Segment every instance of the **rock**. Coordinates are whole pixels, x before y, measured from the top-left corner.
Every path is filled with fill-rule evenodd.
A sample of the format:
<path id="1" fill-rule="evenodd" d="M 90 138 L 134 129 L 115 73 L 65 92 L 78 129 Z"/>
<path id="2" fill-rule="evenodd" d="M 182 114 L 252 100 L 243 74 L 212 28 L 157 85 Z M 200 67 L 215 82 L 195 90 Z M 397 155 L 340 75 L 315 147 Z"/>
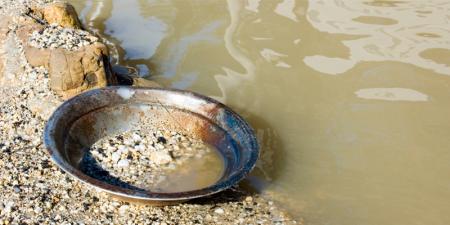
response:
<path id="1" fill-rule="evenodd" d="M 118 147 L 118 151 L 121 153 L 127 153 L 128 152 L 128 148 L 127 147 L 123 145 L 119 145 Z"/>
<path id="2" fill-rule="evenodd" d="M 120 210 L 118 210 L 120 215 L 125 215 L 129 208 L 129 206 L 127 205 L 123 205 L 118 209 Z"/>
<path id="3" fill-rule="evenodd" d="M 119 152 L 114 152 L 111 157 L 111 158 L 113 162 L 117 162 L 120 158 L 121 156 Z"/>
<path id="4" fill-rule="evenodd" d="M 56 2 L 48 5 L 42 9 L 38 10 L 38 11 L 42 12 L 43 16 L 44 19 L 50 24 L 58 24 L 63 27 L 76 28 L 80 29 L 82 27 L 77 15 L 76 11 L 73 6 L 65 2 Z"/>
<path id="5" fill-rule="evenodd" d="M 37 206 L 34 208 L 34 212 L 39 214 L 39 212 L 40 214 L 43 210 L 41 207 Z"/>
<path id="6" fill-rule="evenodd" d="M 13 21 L 12 16 L 0 15 L 0 86 L 6 87 L 21 86 L 27 78 L 23 77 L 30 68 L 29 64 L 33 67 L 44 67 L 48 72 L 49 81 L 48 85 L 61 99 L 67 99 L 84 91 L 118 83 L 116 76 L 112 71 L 109 61 L 109 53 L 107 47 L 102 43 L 98 42 L 98 38 L 87 32 L 80 30 L 81 26 L 74 9 L 70 4 L 58 2 L 47 4 L 42 7 L 26 10 L 19 19 Z M 30 96 L 27 100 L 31 110 L 45 120 L 59 103 L 59 99 L 54 99 L 48 96 Z M 127 76 L 130 85 L 145 87 L 158 87 L 156 83 L 137 77 Z M 22 54 L 19 43 L 21 43 L 25 57 Z M 53 42 L 57 42 L 57 47 L 52 48 Z M 13 23 L 15 28 L 10 28 Z M 67 41 L 62 42 L 62 38 Z M 66 45 L 60 43 L 68 43 Z"/>
<path id="7" fill-rule="evenodd" d="M 4 203 L 4 207 L 2 211 L 4 213 L 8 213 L 12 211 L 12 207 L 14 206 L 14 202 L 12 201 L 6 201 L 8 202 Z"/>
<path id="8" fill-rule="evenodd" d="M 221 208 L 218 208 L 214 210 L 214 213 L 219 214 L 224 214 L 225 211 Z"/>
<path id="9" fill-rule="evenodd" d="M 108 51 L 105 45 L 100 43 L 97 43 L 92 45 L 86 46 L 77 51 L 69 51 L 62 49 L 51 50 L 48 62 L 48 68 L 50 76 L 50 88 L 65 99 L 69 98 L 84 91 L 95 88 L 103 87 L 115 83 L 115 79 L 109 69 Z"/>
<path id="10" fill-rule="evenodd" d="M 140 142 L 142 139 L 140 135 L 136 134 L 132 134 L 132 139 L 136 142 Z"/>
<path id="11" fill-rule="evenodd" d="M 129 163 L 127 159 L 122 159 L 118 161 L 117 166 L 120 167 L 125 168 L 129 166 Z"/>
<path id="12" fill-rule="evenodd" d="M 77 50 L 71 51 L 62 48 L 52 49 L 40 49 L 30 46 L 28 42 L 29 36 L 33 31 L 44 28 L 38 24 L 26 24 L 18 29 L 18 36 L 24 45 L 25 56 L 31 66 L 35 67 L 42 66 L 48 69 L 50 78 L 50 88 L 57 94 L 64 99 L 69 98 L 82 92 L 90 89 L 104 87 L 110 84 L 114 84 L 117 82 L 115 76 L 110 70 L 108 49 L 104 44 L 97 42 L 93 44 L 81 47 Z"/>
<path id="13" fill-rule="evenodd" d="M 162 151 L 155 151 L 150 154 L 150 160 L 154 163 L 158 165 L 166 164 L 172 161 L 171 155 L 166 152 Z"/>
<path id="14" fill-rule="evenodd" d="M 123 85 L 128 85 L 138 87 L 156 87 L 158 88 L 163 86 L 158 83 L 138 76 L 138 73 L 136 69 L 131 67 L 117 65 L 113 65 L 111 70 L 115 73 L 115 77 L 117 77 L 118 84 Z"/>
<path id="15" fill-rule="evenodd" d="M 17 186 L 14 186 L 13 188 L 14 192 L 18 193 L 22 190 Z"/>
<path id="16" fill-rule="evenodd" d="M 17 36 L 24 44 L 28 43 L 28 39 L 33 32 L 42 30 L 45 26 L 36 21 L 35 19 L 31 18 L 27 18 L 27 19 L 22 21 L 17 25 L 19 26 L 17 30 L 16 31 Z"/>
<path id="17" fill-rule="evenodd" d="M 141 87 L 154 87 L 158 88 L 163 87 L 158 83 L 157 83 L 154 81 L 149 80 L 142 78 L 136 77 L 134 77 L 132 78 L 133 82 L 132 86 Z"/>
<path id="18" fill-rule="evenodd" d="M 59 47 L 54 49 L 48 48 L 40 48 L 32 46 L 29 41 L 32 35 L 42 31 L 48 27 L 40 22 L 39 18 L 40 14 L 35 14 L 20 22 L 19 26 L 16 32 L 18 38 L 22 43 L 26 60 L 31 66 L 36 67 L 42 66 L 48 70 L 50 79 L 49 86 L 55 93 L 64 99 L 67 99 L 73 96 L 90 89 L 104 87 L 108 85 L 117 83 L 115 76 L 111 71 L 109 60 L 109 53 L 107 47 L 102 43 L 96 41 L 96 37 L 92 36 L 94 42 L 74 48 Z M 83 35 L 87 38 L 91 38 L 86 31 L 74 30 L 68 31 L 62 30 L 61 35 L 57 30 L 57 26 L 80 28 L 78 19 L 75 20 L 76 13 L 72 6 L 66 3 L 52 3 L 41 9 L 33 10 L 37 12 L 41 11 L 44 19 L 49 23 L 59 23 L 56 25 L 51 25 L 50 29 L 56 29 L 56 32 L 47 38 L 52 39 L 69 38 L 67 35 Z M 63 29 L 73 29 L 71 28 L 60 28 Z"/>
<path id="19" fill-rule="evenodd" d="M 35 20 L 29 19 L 26 21 L 21 23 L 19 27 L 16 32 L 18 39 L 22 42 L 24 49 L 25 56 L 29 64 L 33 66 L 38 66 L 45 65 L 46 68 L 48 68 L 48 62 L 50 51 L 43 49 L 38 49 L 28 45 L 28 37 L 35 31 L 43 30 L 44 26 L 38 23 Z"/>
<path id="20" fill-rule="evenodd" d="M 28 46 L 26 46 L 24 52 L 25 52 L 25 56 L 28 61 L 30 65 L 35 66 L 44 66 L 45 68 L 49 68 L 49 65 L 50 51 L 43 49 L 39 49 Z"/>

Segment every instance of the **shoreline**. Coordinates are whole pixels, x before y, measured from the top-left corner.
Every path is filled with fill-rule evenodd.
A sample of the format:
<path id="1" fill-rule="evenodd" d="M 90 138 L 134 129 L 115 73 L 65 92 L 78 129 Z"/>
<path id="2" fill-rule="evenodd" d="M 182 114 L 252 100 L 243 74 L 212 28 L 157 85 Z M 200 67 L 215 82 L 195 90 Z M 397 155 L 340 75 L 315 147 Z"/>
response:
<path id="1" fill-rule="evenodd" d="M 115 200 L 103 193 L 99 193 L 69 176 L 52 163 L 42 141 L 42 134 L 46 119 L 52 113 L 53 109 L 64 101 L 50 89 L 49 71 L 43 67 L 32 67 L 25 57 L 23 44 L 17 34 L 19 22 L 32 5 L 43 5 L 53 1 L 35 0 L 5 1 L 0 4 L 0 17 L 12 17 L 7 30 L 1 33 L 0 76 L 0 126 L 0 184 L 2 188 L 0 192 L 0 224 L 38 223 L 43 224 L 103 224 L 107 223 L 118 224 L 210 224 L 214 223 L 231 224 L 296 224 L 285 212 L 257 193 L 251 193 L 237 187 L 209 197 L 194 200 L 173 206 L 156 207 L 132 204 Z"/>

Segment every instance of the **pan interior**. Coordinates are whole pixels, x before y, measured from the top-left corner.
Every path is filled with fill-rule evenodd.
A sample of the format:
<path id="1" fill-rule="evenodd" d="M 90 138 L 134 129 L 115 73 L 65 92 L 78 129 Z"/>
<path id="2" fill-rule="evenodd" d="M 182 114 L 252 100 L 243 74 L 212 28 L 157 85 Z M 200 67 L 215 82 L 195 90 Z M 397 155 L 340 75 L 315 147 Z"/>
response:
<path id="1" fill-rule="evenodd" d="M 191 191 L 205 188 L 229 177 L 233 168 L 238 166 L 239 153 L 235 141 L 221 128 L 206 118 L 198 114 L 173 107 L 144 103 L 135 103 L 133 104 L 122 104 L 100 108 L 82 116 L 74 122 L 68 132 L 64 146 L 64 157 L 74 167 L 93 178 L 113 185 L 135 190 L 167 193 Z M 201 157 L 193 157 L 173 170 L 164 174 L 163 180 L 156 185 L 150 186 L 137 183 L 126 178 L 128 172 L 127 168 L 122 169 L 120 174 L 110 173 L 106 167 L 92 156 L 92 149 L 99 141 L 103 141 L 124 133 L 137 131 L 147 134 L 156 130 L 186 134 L 195 139 L 201 140 L 209 150 Z M 142 171 L 136 180 L 140 181 L 145 180 L 152 171 Z M 149 149 L 141 149 L 141 151 L 149 151 Z M 136 158 L 126 160 L 140 160 Z M 147 161 L 137 163 L 149 163 Z"/>

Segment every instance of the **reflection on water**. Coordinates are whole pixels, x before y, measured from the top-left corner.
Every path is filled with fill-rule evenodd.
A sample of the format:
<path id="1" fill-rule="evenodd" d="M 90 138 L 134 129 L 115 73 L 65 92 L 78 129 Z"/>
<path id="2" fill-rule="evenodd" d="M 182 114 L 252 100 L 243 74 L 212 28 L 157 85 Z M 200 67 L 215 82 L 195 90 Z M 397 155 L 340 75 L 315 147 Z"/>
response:
<path id="1" fill-rule="evenodd" d="M 342 0 L 328 1 L 279 0 L 275 1 L 249 0 L 208 1 L 144 0 L 73 0 L 82 15 L 85 24 L 111 42 L 111 49 L 117 63 L 138 67 L 143 77 L 150 70 L 151 78 L 167 86 L 190 89 L 219 99 L 237 110 L 252 124 L 262 145 L 262 154 L 256 170 L 249 181 L 260 186 L 264 192 L 282 202 L 295 216 L 304 218 L 307 224 L 450 224 L 450 138 L 450 90 L 450 33 L 448 13 L 450 1 L 346 1 Z"/>
<path id="2" fill-rule="evenodd" d="M 144 18 L 135 12 L 139 11 L 139 4 L 135 1 L 123 1 L 117 0 L 113 2 L 111 16 L 105 23 L 106 29 L 102 32 L 116 39 L 120 42 L 120 46 L 125 50 L 124 58 L 127 60 L 140 59 L 149 59 L 155 53 L 156 49 L 165 35 L 166 29 L 166 24 L 155 17 Z M 146 38 L 147 42 L 142 41 L 143 36 Z"/>
<path id="3" fill-rule="evenodd" d="M 349 56 L 344 58 L 329 58 L 325 56 L 308 56 L 303 60 L 307 65 L 319 71 L 331 74 L 341 74 L 352 68 L 358 63 L 364 61 L 395 61 L 413 64 L 420 67 L 433 70 L 439 73 L 450 75 L 450 69 L 449 65 L 439 63 L 420 57 L 421 52 L 430 48 L 448 48 L 450 41 L 450 30 L 444 25 L 448 23 L 448 12 L 450 8 L 450 1 L 419 1 L 381 1 L 365 2 L 337 0 L 338 1 L 310 1 L 306 18 L 315 29 L 328 33 L 358 35 L 352 40 L 346 40 L 342 42 L 349 50 Z M 335 72 L 321 69 L 323 63 L 330 64 L 330 60 L 334 66 L 340 69 Z"/>

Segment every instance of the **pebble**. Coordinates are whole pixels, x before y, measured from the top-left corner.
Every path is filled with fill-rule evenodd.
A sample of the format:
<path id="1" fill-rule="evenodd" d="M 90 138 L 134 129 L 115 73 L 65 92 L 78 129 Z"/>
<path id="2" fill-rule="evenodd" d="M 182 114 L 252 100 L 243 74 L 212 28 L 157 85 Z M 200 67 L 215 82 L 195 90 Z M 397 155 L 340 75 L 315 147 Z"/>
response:
<path id="1" fill-rule="evenodd" d="M 119 209 L 119 214 L 122 215 L 123 215 L 128 211 L 129 207 L 128 205 L 122 205 Z"/>
<path id="2" fill-rule="evenodd" d="M 218 208 L 213 211 L 217 214 L 224 214 L 225 212 L 222 208 Z"/>
<path id="3" fill-rule="evenodd" d="M 113 162 L 117 162 L 121 157 L 121 156 L 120 152 L 114 152 L 113 154 L 112 152 L 112 157 L 111 157 L 113 161 Z"/>
<path id="4" fill-rule="evenodd" d="M 123 159 L 121 160 L 117 163 L 118 168 L 119 167 L 125 168 L 129 166 L 129 161 L 127 159 Z"/>
<path id="5" fill-rule="evenodd" d="M 160 151 L 155 151 L 150 154 L 150 158 L 155 164 L 162 165 L 167 164 L 172 161 L 172 159 L 168 152 Z M 165 148 L 163 147 L 159 148 L 161 149 Z"/>
<path id="6" fill-rule="evenodd" d="M 13 186 L 14 192 L 19 193 L 21 191 L 19 187 L 18 186 L 14 186 L 14 188 Z"/>
<path id="7" fill-rule="evenodd" d="M 35 213 L 41 213 L 42 212 L 42 208 L 38 207 L 35 207 L 34 210 Z"/>
<path id="8" fill-rule="evenodd" d="M 12 201 L 7 201 L 4 205 L 4 207 L 2 211 L 3 213 L 7 213 L 11 212 L 13 205 L 14 207 L 14 202 Z"/>

